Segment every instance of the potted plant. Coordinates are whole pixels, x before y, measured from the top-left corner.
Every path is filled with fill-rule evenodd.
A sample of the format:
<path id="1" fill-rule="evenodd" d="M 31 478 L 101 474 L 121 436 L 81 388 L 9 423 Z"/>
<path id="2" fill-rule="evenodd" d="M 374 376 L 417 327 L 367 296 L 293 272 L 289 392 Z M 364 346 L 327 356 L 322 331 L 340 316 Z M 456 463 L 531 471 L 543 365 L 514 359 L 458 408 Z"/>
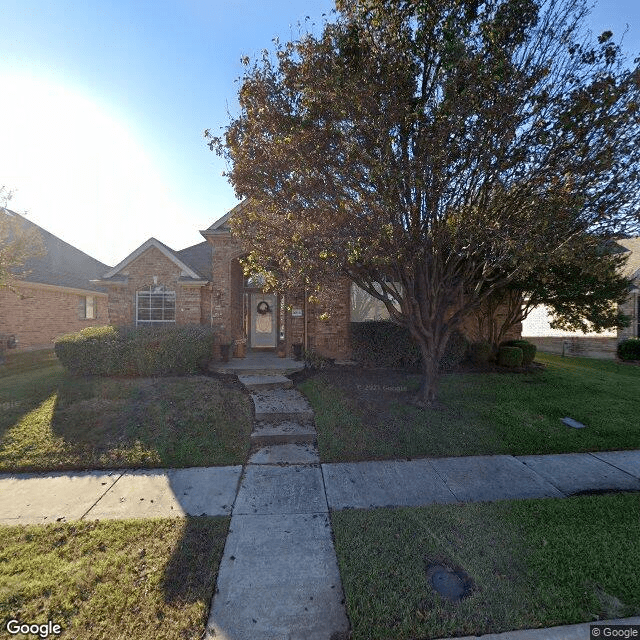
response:
<path id="1" fill-rule="evenodd" d="M 220 354 L 222 362 L 229 362 L 231 351 L 234 341 L 229 338 L 229 336 L 222 336 L 220 343 Z"/>
<path id="2" fill-rule="evenodd" d="M 246 339 L 237 339 L 235 342 L 234 357 L 239 358 L 244 358 L 246 355 Z"/>

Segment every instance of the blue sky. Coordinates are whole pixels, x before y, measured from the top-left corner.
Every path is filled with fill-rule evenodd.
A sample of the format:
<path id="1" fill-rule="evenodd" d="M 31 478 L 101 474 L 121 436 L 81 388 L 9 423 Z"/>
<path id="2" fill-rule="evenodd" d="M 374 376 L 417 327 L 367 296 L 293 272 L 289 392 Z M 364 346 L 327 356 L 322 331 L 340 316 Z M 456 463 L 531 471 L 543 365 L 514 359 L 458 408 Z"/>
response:
<path id="1" fill-rule="evenodd" d="M 0 184 L 18 190 L 9 207 L 29 213 L 30 219 L 107 264 L 114 265 L 152 235 L 177 250 L 201 240 L 199 232 L 237 203 L 232 189 L 221 173 L 225 166 L 207 147 L 202 135 L 205 128 L 218 131 L 235 111 L 241 55 L 257 56 L 263 48 L 272 48 L 273 36 L 285 41 L 297 37 L 299 21 L 320 24 L 323 14 L 332 11 L 332 0 L 20 0 L 2 0 L 0 51 Z M 640 2 L 636 0 L 600 0 L 588 22 L 596 34 L 610 28 L 618 36 L 629 25 L 624 49 L 640 56 Z"/>

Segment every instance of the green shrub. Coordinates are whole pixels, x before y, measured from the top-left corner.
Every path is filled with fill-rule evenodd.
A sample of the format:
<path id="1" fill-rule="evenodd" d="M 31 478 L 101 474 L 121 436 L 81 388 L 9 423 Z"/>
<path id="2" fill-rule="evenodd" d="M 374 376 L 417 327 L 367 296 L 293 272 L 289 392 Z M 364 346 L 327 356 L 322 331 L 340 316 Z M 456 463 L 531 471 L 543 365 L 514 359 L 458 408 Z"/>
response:
<path id="1" fill-rule="evenodd" d="M 408 330 L 390 321 L 351 322 L 351 328 L 353 355 L 354 360 L 362 365 L 405 369 L 415 371 L 421 370 L 422 364 L 422 356 L 420 350 L 411 337 Z M 444 370 L 452 369 L 465 359 L 469 341 L 459 332 L 455 330 L 450 337 L 443 356 L 440 361 L 440 368 Z"/>
<path id="2" fill-rule="evenodd" d="M 54 348 L 57 357 L 67 370 L 76 375 L 111 375 L 117 367 L 118 362 L 116 344 L 119 339 L 117 328 L 110 326 L 103 326 L 99 327 L 88 327 L 78 332 L 65 335 L 56 340 Z"/>
<path id="3" fill-rule="evenodd" d="M 418 347 L 411 338 L 408 330 L 390 321 L 351 322 L 351 329 L 353 353 L 354 360 L 363 366 L 370 366 L 411 369 L 418 370 L 421 362 L 421 354 Z"/>
<path id="4" fill-rule="evenodd" d="M 512 346 L 503 346 L 499 348 L 498 355 L 498 364 L 502 366 L 513 367 L 521 366 L 523 361 L 523 351 L 520 347 Z"/>
<path id="5" fill-rule="evenodd" d="M 205 367 L 209 359 L 214 339 L 214 332 L 209 328 L 196 325 L 186 326 L 119 328 L 110 327 L 90 328 L 61 337 L 55 344 L 56 354 L 64 366 L 74 375 L 111 375 L 144 376 L 179 375 L 197 372 Z"/>
<path id="6" fill-rule="evenodd" d="M 490 360 L 492 353 L 492 345 L 486 341 L 481 341 L 479 342 L 474 342 L 469 345 L 469 357 L 472 362 L 477 365 L 486 363 Z"/>
<path id="7" fill-rule="evenodd" d="M 452 370 L 462 362 L 466 358 L 469 346 L 469 341 L 463 334 L 458 331 L 454 331 L 450 336 L 444 353 L 439 363 L 440 369 L 445 371 Z"/>
<path id="8" fill-rule="evenodd" d="M 620 342 L 617 347 L 617 354 L 620 359 L 624 361 L 636 360 L 640 360 L 640 338 L 629 338 Z"/>
<path id="9" fill-rule="evenodd" d="M 499 346 L 519 347 L 523 352 L 523 359 L 522 364 L 527 365 L 531 364 L 534 360 L 537 349 L 536 345 L 525 340 L 519 339 L 512 340 L 506 341 Z"/>

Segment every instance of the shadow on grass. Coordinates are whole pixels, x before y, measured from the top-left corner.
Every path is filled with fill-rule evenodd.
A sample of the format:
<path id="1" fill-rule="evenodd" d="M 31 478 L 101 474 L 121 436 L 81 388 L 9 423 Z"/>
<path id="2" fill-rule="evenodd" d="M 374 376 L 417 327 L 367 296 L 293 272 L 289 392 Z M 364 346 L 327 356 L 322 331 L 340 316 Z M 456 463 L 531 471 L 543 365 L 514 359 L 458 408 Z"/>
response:
<path id="1" fill-rule="evenodd" d="M 202 517 L 186 516 L 182 536 L 166 566 L 163 582 L 165 602 L 174 604 L 195 602 L 204 598 L 208 605 L 211 600 L 215 588 L 219 565 L 229 527 L 229 517 Z"/>
<path id="2" fill-rule="evenodd" d="M 158 378 L 87 378 L 70 376 L 58 366 L 0 378 L 0 471 L 31 471 L 213 466 L 241 464 L 247 456 L 250 430 L 250 413 L 248 400 L 229 384 L 202 376 L 189 376 Z"/>

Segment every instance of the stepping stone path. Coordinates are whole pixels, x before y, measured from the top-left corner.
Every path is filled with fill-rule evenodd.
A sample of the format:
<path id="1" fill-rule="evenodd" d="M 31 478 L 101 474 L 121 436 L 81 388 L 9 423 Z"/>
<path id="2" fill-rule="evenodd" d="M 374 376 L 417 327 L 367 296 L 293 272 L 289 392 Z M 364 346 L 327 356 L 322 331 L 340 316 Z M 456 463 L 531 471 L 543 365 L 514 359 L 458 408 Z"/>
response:
<path id="1" fill-rule="evenodd" d="M 239 381 L 250 391 L 255 409 L 255 422 L 251 437 L 252 453 L 245 468 L 236 500 L 207 625 L 206 640 L 339 640 L 349 637 L 349 625 L 333 542 L 323 475 L 318 455 L 312 409 L 302 394 L 292 388 L 292 381 L 281 375 L 239 375 Z"/>

